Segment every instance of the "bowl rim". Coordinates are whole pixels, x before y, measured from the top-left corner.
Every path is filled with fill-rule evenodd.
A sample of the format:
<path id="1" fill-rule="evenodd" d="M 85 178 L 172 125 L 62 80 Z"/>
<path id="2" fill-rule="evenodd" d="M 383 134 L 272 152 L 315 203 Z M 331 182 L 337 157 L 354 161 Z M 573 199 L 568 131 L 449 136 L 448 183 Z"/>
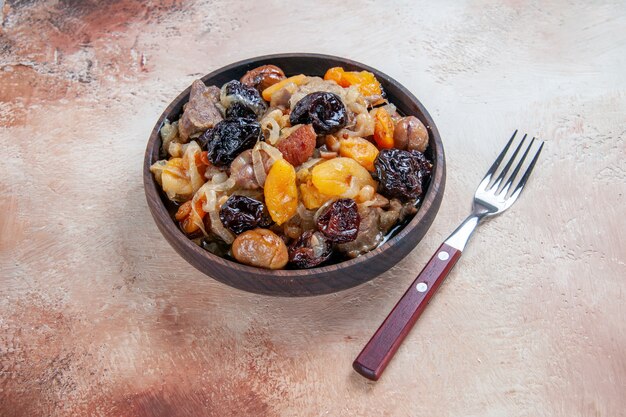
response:
<path id="1" fill-rule="evenodd" d="M 355 258 L 328 265 L 306 269 L 285 269 L 271 270 L 245 265 L 216 255 L 203 249 L 186 236 L 174 223 L 163 201 L 156 182 L 150 170 L 155 147 L 158 155 L 160 138 L 159 132 L 165 120 L 174 107 L 189 95 L 191 85 L 182 91 L 165 109 L 159 117 L 150 135 L 145 151 L 143 173 L 145 194 L 148 201 L 148 205 L 157 226 L 168 242 L 174 240 L 181 243 L 183 249 L 220 265 L 225 268 L 237 271 L 243 274 L 257 274 L 261 272 L 268 277 L 272 276 L 278 279 L 301 278 L 311 275 L 330 274 L 353 267 L 394 248 L 405 237 L 420 224 L 435 201 L 439 191 L 444 192 L 432 186 L 445 180 L 445 153 L 439 132 L 431 116 L 424 106 L 409 90 L 396 80 L 384 73 L 366 64 L 343 57 L 314 53 L 282 53 L 257 56 L 238 61 L 218 68 L 200 78 L 206 85 L 206 81 L 226 71 L 246 66 L 259 61 L 266 61 L 274 59 L 286 59 L 310 58 L 324 60 L 338 60 L 373 73 L 399 89 L 420 111 L 426 120 L 425 124 L 432 136 L 432 141 L 437 145 L 433 153 L 433 170 L 427 191 L 417 212 L 409 222 L 391 238 L 381 245 L 370 251 Z M 160 221 L 164 218 L 169 218 L 172 227 L 168 227 Z M 206 270 L 201 272 L 221 281 L 218 277 Z M 161 204 L 152 204 L 158 200 Z"/>

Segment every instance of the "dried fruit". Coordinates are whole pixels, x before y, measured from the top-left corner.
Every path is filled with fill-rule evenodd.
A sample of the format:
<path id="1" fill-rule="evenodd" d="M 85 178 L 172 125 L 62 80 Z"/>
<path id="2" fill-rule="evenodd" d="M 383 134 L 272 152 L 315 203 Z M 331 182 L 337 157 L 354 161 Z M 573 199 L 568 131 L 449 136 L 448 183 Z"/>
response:
<path id="1" fill-rule="evenodd" d="M 296 167 L 307 161 L 313 154 L 316 144 L 316 135 L 311 125 L 303 125 L 298 128 L 287 137 L 278 142 L 277 147 L 280 151 L 285 159 L 291 164 Z"/>
<path id="2" fill-rule="evenodd" d="M 376 188 L 376 183 L 368 171 L 357 162 L 351 158 L 339 157 L 318 164 L 311 171 L 311 179 L 313 184 L 322 194 L 348 198 L 354 198 L 359 192 L 363 186 L 368 185 Z"/>
<path id="3" fill-rule="evenodd" d="M 258 91 L 254 87 L 249 87 L 236 80 L 232 80 L 222 86 L 220 93 L 220 102 L 226 109 L 230 108 L 233 104 L 237 103 L 248 108 L 258 116 L 261 116 L 267 108 L 267 103 L 262 98 Z"/>
<path id="4" fill-rule="evenodd" d="M 378 155 L 379 151 L 377 147 L 367 140 L 359 137 L 346 138 L 340 142 L 340 156 L 352 158 L 369 171 L 374 171 L 374 161 Z"/>
<path id="5" fill-rule="evenodd" d="M 256 89 L 260 92 L 286 78 L 285 75 L 281 68 L 274 65 L 263 65 L 247 72 L 240 80 L 242 84 Z"/>
<path id="6" fill-rule="evenodd" d="M 409 116 L 401 118 L 396 124 L 394 131 L 394 147 L 399 149 L 416 150 L 420 152 L 424 152 L 428 145 L 428 131 L 422 122 L 416 116 Z"/>
<path id="7" fill-rule="evenodd" d="M 320 192 L 313 184 L 310 178 L 305 182 L 301 183 L 299 187 L 300 195 L 302 202 L 307 209 L 316 209 L 320 207 L 334 197 L 325 195 Z"/>
<path id="8" fill-rule="evenodd" d="M 245 196 L 237 195 L 231 195 L 228 199 L 222 206 L 219 213 L 220 219 L 225 227 L 235 234 L 239 234 L 245 231 L 260 227 L 267 227 L 271 224 L 271 220 L 266 212 L 263 203 L 257 200 Z"/>
<path id="9" fill-rule="evenodd" d="M 184 145 L 184 152 L 182 158 L 178 157 L 173 157 L 168 160 L 161 160 L 154 163 L 150 168 L 156 180 L 160 185 L 171 201 L 184 202 L 192 198 L 196 192 L 206 181 L 204 175 L 209 164 L 205 154 L 201 150 L 200 146 L 194 140 Z"/>
<path id="10" fill-rule="evenodd" d="M 375 162 L 376 173 L 379 183 L 379 192 L 389 198 L 397 198 L 402 201 L 406 201 L 419 198 L 422 194 L 424 184 L 430 175 L 432 165 L 423 154 L 417 151 L 408 151 L 396 149 L 388 149 L 380 152 Z"/>
<path id="11" fill-rule="evenodd" d="M 296 175 L 294 167 L 285 160 L 281 159 L 276 161 L 272 166 L 267 176 L 264 187 L 265 197 L 265 202 L 272 219 L 279 225 L 283 224 L 291 218 L 296 213 L 298 204 L 298 196 L 296 184 Z"/>
<path id="12" fill-rule="evenodd" d="M 218 123 L 214 128 L 209 130 L 201 136 L 200 141 L 205 142 L 208 153 L 208 158 L 214 165 L 223 166 L 230 164 L 235 158 L 239 154 L 245 150 L 252 148 L 261 137 L 261 128 L 258 122 L 246 119 L 235 119 L 233 120 L 225 120 Z"/>
<path id="13" fill-rule="evenodd" d="M 241 118 L 253 120 L 257 119 L 255 112 L 245 105 L 239 102 L 235 102 L 228 107 L 225 112 L 225 119 L 236 119 Z"/>
<path id="14" fill-rule="evenodd" d="M 374 138 L 379 148 L 384 149 L 394 148 L 394 125 L 390 115 L 385 109 L 381 107 L 374 110 L 375 129 L 374 130 Z"/>
<path id="15" fill-rule="evenodd" d="M 287 84 L 292 83 L 296 85 L 302 85 L 307 78 L 303 73 L 299 75 L 293 76 L 282 80 L 268 87 L 262 91 L 262 96 L 266 101 L 270 101 L 273 94 L 281 89 L 287 85 Z"/>
<path id="16" fill-rule="evenodd" d="M 332 246 L 322 233 L 311 230 L 307 230 L 295 241 L 289 246 L 289 262 L 298 268 L 309 268 L 314 267 L 322 263 L 328 259 L 332 253 Z"/>
<path id="17" fill-rule="evenodd" d="M 317 134 L 327 134 L 336 132 L 345 126 L 347 122 L 347 116 L 345 107 L 339 96 L 333 93 L 327 92 L 315 92 L 306 95 L 295 104 L 290 115 L 290 121 L 292 125 L 301 124 L 312 124 L 314 129 Z"/>
<path id="18" fill-rule="evenodd" d="M 355 240 L 357 236 L 360 223 L 360 216 L 358 211 L 358 207 L 355 201 L 351 199 L 340 199 L 333 202 L 321 212 L 316 222 L 318 229 L 330 240 L 335 243 L 346 243 Z"/>
<path id="19" fill-rule="evenodd" d="M 232 245 L 232 253 L 234 258 L 238 261 L 244 264 L 269 269 L 279 269 L 284 267 L 287 263 L 289 259 L 288 250 L 283 240 L 272 231 L 265 229 L 253 229 L 245 232 L 236 237 Z"/>
<path id="20" fill-rule="evenodd" d="M 382 87 L 372 72 L 364 71 L 346 71 L 341 67 L 333 67 L 328 70 L 324 76 L 324 80 L 333 80 L 342 87 L 357 86 L 360 92 L 365 96 L 378 95 L 382 95 Z"/>

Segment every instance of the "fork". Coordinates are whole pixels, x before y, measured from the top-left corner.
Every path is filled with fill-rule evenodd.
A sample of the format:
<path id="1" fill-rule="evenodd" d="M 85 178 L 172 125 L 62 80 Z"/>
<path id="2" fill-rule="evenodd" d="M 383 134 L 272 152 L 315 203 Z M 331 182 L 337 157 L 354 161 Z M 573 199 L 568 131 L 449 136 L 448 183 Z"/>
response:
<path id="1" fill-rule="evenodd" d="M 516 130 L 477 188 L 473 200 L 472 212 L 438 249 L 360 353 L 353 363 L 353 367 L 358 373 L 371 380 L 378 380 L 398 348 L 460 257 L 469 239 L 479 223 L 484 219 L 497 215 L 508 209 L 517 199 L 525 186 L 543 147 L 543 141 L 533 137 L 528 144 L 526 133 L 511 155 L 507 156 L 517 134 Z M 525 165 L 521 178 L 516 180 Z M 523 156 L 518 157 L 523 150 Z"/>

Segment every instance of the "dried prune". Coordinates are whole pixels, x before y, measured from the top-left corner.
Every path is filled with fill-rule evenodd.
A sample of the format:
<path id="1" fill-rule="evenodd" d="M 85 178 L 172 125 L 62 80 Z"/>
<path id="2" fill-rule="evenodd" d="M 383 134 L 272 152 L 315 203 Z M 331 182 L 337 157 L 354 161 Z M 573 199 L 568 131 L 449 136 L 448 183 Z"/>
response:
<path id="1" fill-rule="evenodd" d="M 317 231 L 307 230 L 296 240 L 289 246 L 289 262 L 297 268 L 309 268 L 317 266 L 328 259 L 332 252 L 332 245 L 323 234 Z"/>
<path id="2" fill-rule="evenodd" d="M 258 118 L 254 111 L 244 104 L 239 102 L 234 102 L 226 109 L 225 114 L 225 119 L 236 119 L 241 118 L 255 120 Z"/>
<path id="3" fill-rule="evenodd" d="M 355 240 L 357 236 L 361 218 L 359 214 L 357 205 L 355 201 L 351 199 L 344 198 L 333 202 L 321 212 L 316 222 L 318 229 L 331 241 L 335 243 L 346 243 Z"/>
<path id="4" fill-rule="evenodd" d="M 239 103 L 247 107 L 254 112 L 257 116 L 261 116 L 267 108 L 267 104 L 263 99 L 258 91 L 253 87 L 249 87 L 236 80 L 232 80 L 222 86 L 220 93 L 220 101 L 223 106 L 228 109 L 235 103 Z"/>
<path id="5" fill-rule="evenodd" d="M 387 198 L 397 198 L 404 202 L 421 197 L 425 183 L 429 177 L 432 169 L 432 165 L 421 152 L 413 150 L 409 151 L 394 149 L 383 149 L 379 154 L 375 161 L 376 176 L 379 182 L 378 191 Z"/>
<path id="6" fill-rule="evenodd" d="M 246 150 L 252 148 L 261 137 L 261 129 L 260 124 L 256 121 L 245 119 L 234 119 L 232 120 L 224 120 L 220 122 L 213 128 L 207 131 L 200 137 L 199 142 L 202 144 L 206 143 L 206 148 L 208 152 L 208 158 L 210 162 L 217 166 L 225 166 L 231 163 L 235 159 L 237 155 Z"/>
<path id="7" fill-rule="evenodd" d="M 247 230 L 253 229 L 257 227 L 267 227 L 272 223 L 268 213 L 265 209 L 264 205 L 259 201 L 245 196 L 237 195 L 231 195 L 228 199 L 222 206 L 219 213 L 220 219 L 224 226 L 229 230 L 235 234 L 239 234 Z"/>
<path id="8" fill-rule="evenodd" d="M 314 129 L 317 134 L 328 134 L 336 132 L 345 126 L 348 120 L 345 106 L 338 95 L 328 92 L 314 92 L 305 96 L 296 103 L 290 115 L 290 121 L 292 125 L 301 124 L 312 124 Z"/>

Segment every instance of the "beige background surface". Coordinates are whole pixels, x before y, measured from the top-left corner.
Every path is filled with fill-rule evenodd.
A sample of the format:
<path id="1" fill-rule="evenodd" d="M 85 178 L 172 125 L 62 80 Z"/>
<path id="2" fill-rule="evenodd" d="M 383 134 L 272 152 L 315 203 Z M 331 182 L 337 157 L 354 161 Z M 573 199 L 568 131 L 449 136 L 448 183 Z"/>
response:
<path id="1" fill-rule="evenodd" d="M 0 16 L 0 167 L 0 416 L 533 416 L 588 416 L 617 417 L 626 415 L 626 222 L 626 2 L 557 1 L 371 2 L 354 1 L 302 3 L 223 1 L 6 1 Z M 332 295 L 305 299 L 281 299 L 247 294 L 222 285 L 190 267 L 166 244 L 150 217 L 143 194 L 141 172 L 144 147 L 156 117 L 173 98 L 195 78 L 233 61 L 267 53 L 299 51 L 339 54 L 379 68 L 411 89 L 433 114 L 446 146 L 448 179 L 443 206 L 428 235 L 412 253 L 388 273 L 363 286 Z M 515 127 L 540 136 L 548 143 L 526 193 L 511 211 L 481 228 L 460 262 L 378 383 L 370 383 L 351 371 L 351 361 L 434 250 L 469 210 L 471 194 L 486 168 Z"/>

